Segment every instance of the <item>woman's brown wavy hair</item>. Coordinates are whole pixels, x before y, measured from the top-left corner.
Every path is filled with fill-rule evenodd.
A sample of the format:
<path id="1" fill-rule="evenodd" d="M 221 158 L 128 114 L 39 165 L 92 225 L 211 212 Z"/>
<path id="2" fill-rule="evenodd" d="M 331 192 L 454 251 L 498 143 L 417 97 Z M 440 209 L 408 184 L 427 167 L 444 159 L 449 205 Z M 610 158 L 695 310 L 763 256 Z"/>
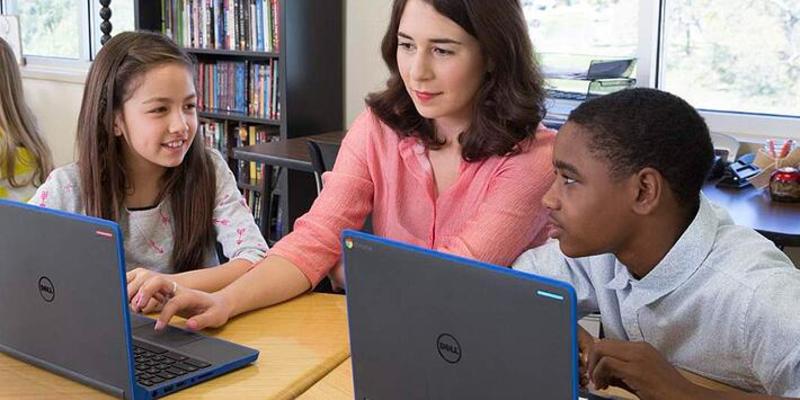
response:
<path id="1" fill-rule="evenodd" d="M 114 115 L 122 112 L 123 105 L 141 83 L 145 73 L 156 67 L 174 63 L 185 67 L 192 74 L 194 70 L 193 60 L 170 39 L 160 34 L 147 32 L 124 32 L 115 36 L 104 45 L 89 69 L 78 120 L 77 140 L 82 202 L 87 215 L 118 221 L 124 217 L 124 202 L 132 184 L 127 177 L 123 154 L 125 143 L 123 137 L 114 135 Z M 205 259 L 206 251 L 215 239 L 212 220 L 216 191 L 216 184 L 212 161 L 201 137 L 196 136 L 180 166 L 168 169 L 162 180 L 162 188 L 157 201 L 169 198 L 173 215 L 174 243 L 170 267 L 175 271 L 180 272 L 200 267 Z"/>
<path id="2" fill-rule="evenodd" d="M 477 99 L 469 128 L 459 136 L 463 158 L 467 161 L 479 161 L 492 156 L 502 156 L 518 152 L 520 142 L 535 135 L 535 131 L 545 114 L 543 77 L 534 55 L 522 9 L 518 0 L 422 0 L 433 6 L 436 11 L 455 22 L 463 29 L 478 40 L 487 63 L 493 67 L 486 75 L 483 83 L 476 94 Z M 382 42 L 382 56 L 390 71 L 386 90 L 367 95 L 366 103 L 380 119 L 404 137 L 410 136 L 418 138 L 428 149 L 437 149 L 445 143 L 437 138 L 433 121 L 420 116 L 407 92 L 399 72 L 396 56 L 398 41 L 397 35 L 400 22 L 407 0 L 394 0 L 390 23 Z"/>

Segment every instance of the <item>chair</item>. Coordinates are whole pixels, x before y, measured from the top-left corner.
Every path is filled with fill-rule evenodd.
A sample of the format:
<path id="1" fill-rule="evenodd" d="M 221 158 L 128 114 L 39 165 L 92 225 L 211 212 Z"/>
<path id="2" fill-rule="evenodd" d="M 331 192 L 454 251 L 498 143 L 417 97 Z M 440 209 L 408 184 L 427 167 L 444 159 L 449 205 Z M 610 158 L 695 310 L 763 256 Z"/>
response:
<path id="1" fill-rule="evenodd" d="M 322 142 L 314 140 L 308 140 L 307 143 L 311 160 L 312 166 L 314 170 L 314 174 L 318 195 L 322 189 L 322 182 L 321 175 L 326 171 L 332 170 L 334 164 L 339 150 L 340 144 L 338 143 Z"/>

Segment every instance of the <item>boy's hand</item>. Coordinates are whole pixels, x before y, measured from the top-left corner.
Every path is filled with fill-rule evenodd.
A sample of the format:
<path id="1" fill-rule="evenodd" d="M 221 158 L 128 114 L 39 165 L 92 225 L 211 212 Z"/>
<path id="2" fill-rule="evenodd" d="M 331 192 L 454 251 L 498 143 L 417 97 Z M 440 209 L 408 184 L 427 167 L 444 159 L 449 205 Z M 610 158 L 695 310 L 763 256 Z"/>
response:
<path id="1" fill-rule="evenodd" d="M 589 384 L 588 365 L 588 358 L 593 346 L 599 339 L 595 338 L 588 332 L 580 326 L 577 326 L 578 332 L 579 362 L 579 368 L 580 386 L 585 387 Z"/>
<path id="2" fill-rule="evenodd" d="M 645 342 L 629 342 L 613 340 L 600 340 L 592 345 L 588 360 L 588 374 L 597 389 L 604 389 L 610 386 L 617 386 L 625 389 L 635 394 L 642 400 L 652 400 L 687 399 L 692 398 L 695 386 L 685 378 L 651 345 Z"/>

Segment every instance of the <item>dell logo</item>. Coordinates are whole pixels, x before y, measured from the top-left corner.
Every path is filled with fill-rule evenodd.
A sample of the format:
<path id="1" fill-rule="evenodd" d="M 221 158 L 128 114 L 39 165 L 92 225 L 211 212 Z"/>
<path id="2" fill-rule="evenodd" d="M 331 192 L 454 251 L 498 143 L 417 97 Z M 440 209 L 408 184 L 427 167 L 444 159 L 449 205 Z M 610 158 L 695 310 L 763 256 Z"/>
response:
<path id="1" fill-rule="evenodd" d="M 49 278 L 43 276 L 39 279 L 38 286 L 41 297 L 47 302 L 53 302 L 55 295 L 55 290 L 53 285 Z"/>
<path id="2" fill-rule="evenodd" d="M 459 362 L 462 354 L 459 342 L 450 334 L 442 333 L 437 339 L 437 350 L 440 356 L 447 362 L 453 364 Z"/>

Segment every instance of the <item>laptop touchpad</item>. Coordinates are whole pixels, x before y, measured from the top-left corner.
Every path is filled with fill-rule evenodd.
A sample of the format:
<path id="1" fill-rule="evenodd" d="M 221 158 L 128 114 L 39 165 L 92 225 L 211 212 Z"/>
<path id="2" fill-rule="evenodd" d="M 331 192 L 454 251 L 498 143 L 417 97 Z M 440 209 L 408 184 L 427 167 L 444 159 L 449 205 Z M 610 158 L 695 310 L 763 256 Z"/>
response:
<path id="1" fill-rule="evenodd" d="M 163 346 L 174 347 L 179 347 L 204 338 L 204 336 L 199 334 L 168 326 L 163 331 L 154 331 L 154 320 L 153 322 L 132 329 L 132 333 L 135 338 L 144 339 Z"/>
<path id="2" fill-rule="evenodd" d="M 153 328 L 155 320 L 151 318 L 146 317 L 131 311 L 129 315 L 132 331 L 139 327 L 143 326 L 148 325 Z"/>

